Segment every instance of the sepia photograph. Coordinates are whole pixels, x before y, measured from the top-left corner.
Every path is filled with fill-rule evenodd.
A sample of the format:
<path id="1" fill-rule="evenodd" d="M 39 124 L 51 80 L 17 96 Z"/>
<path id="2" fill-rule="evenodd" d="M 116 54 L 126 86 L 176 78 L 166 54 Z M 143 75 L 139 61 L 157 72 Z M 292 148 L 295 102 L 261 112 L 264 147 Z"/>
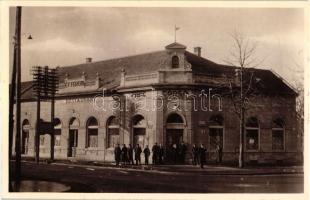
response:
<path id="1" fill-rule="evenodd" d="M 304 86 L 307 49 L 307 30 L 306 9 L 301 6 L 239 7 L 181 6 L 174 2 L 169 6 L 124 6 L 93 6 L 87 3 L 82 6 L 41 5 L 8 5 L 8 66 L 3 66 L 8 69 L 8 111 L 2 117 L 8 119 L 6 138 L 8 156 L 7 167 L 7 186 L 9 194 L 36 193 L 63 193 L 216 194 L 302 194 L 306 193 L 304 170 L 305 157 L 304 122 Z"/>

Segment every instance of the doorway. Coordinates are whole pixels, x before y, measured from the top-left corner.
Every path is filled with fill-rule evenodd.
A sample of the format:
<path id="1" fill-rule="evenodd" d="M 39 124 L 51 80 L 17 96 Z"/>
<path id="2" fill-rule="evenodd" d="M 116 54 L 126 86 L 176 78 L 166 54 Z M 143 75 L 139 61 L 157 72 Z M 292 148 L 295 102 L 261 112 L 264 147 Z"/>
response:
<path id="1" fill-rule="evenodd" d="M 78 145 L 78 138 L 79 120 L 77 118 L 74 117 L 70 119 L 69 125 L 69 130 L 68 147 L 68 151 L 67 156 L 70 157 L 75 157 L 76 155 L 76 149 Z"/>
<path id="2" fill-rule="evenodd" d="M 144 117 L 140 115 L 138 115 L 133 118 L 133 147 L 135 147 L 138 143 L 141 148 L 145 148 L 144 147 L 146 144 L 145 145 L 146 128 L 146 121 Z"/>
<path id="3" fill-rule="evenodd" d="M 183 136 L 184 134 L 184 121 L 182 117 L 178 114 L 177 113 L 173 113 L 168 116 L 166 124 L 166 139 L 165 150 L 166 148 L 165 155 L 165 159 L 164 159 L 166 163 L 176 164 L 179 163 L 183 163 L 184 152 L 182 153 L 181 149 L 181 145 L 184 140 Z"/>
<path id="4" fill-rule="evenodd" d="M 181 143 L 183 140 L 183 129 L 167 129 L 167 133 L 166 146 L 171 146 L 175 144 L 177 145 L 181 144 Z"/>
<path id="5" fill-rule="evenodd" d="M 76 129 L 72 129 L 74 130 L 69 130 L 69 142 L 68 153 L 68 157 L 75 157 L 76 153 L 76 149 L 78 142 L 78 130 Z"/>
<path id="6" fill-rule="evenodd" d="M 23 130 L 22 133 L 22 146 L 21 153 L 23 154 L 27 154 L 28 152 L 28 146 L 29 136 L 29 132 L 28 130 L 26 131 Z"/>

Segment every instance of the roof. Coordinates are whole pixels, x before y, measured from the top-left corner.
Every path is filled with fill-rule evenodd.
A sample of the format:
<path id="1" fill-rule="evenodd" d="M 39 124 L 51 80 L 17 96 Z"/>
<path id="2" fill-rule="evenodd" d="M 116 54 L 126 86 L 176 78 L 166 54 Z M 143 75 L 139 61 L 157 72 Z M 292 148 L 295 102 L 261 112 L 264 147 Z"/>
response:
<path id="1" fill-rule="evenodd" d="M 167 49 L 173 49 L 171 50 L 175 49 L 174 50 L 178 49 L 182 49 L 185 50 L 186 48 L 186 46 L 176 42 L 175 42 L 171 44 L 170 44 L 165 47 Z"/>
<path id="2" fill-rule="evenodd" d="M 21 84 L 22 92 L 21 90 L 22 99 L 32 99 L 33 97 L 33 93 L 34 95 L 32 87 L 32 81 L 28 81 L 26 82 L 22 82 Z"/>
<path id="3" fill-rule="evenodd" d="M 144 54 L 113 59 L 103 61 L 87 63 L 59 68 L 60 81 L 63 81 L 66 73 L 68 74 L 70 79 L 81 77 L 83 71 L 87 77 L 87 78 L 94 79 L 96 78 L 98 72 L 100 77 L 104 83 L 111 83 L 113 82 L 119 85 L 121 72 L 124 69 L 127 75 L 134 74 L 142 74 L 155 71 L 164 66 L 165 66 L 166 62 L 169 62 L 169 54 L 165 51 L 158 51 Z"/>
<path id="4" fill-rule="evenodd" d="M 98 91 L 104 88 L 108 89 L 115 88 L 120 85 L 121 72 L 124 69 L 127 75 L 140 74 L 155 72 L 162 68 L 166 67 L 170 61 L 170 53 L 167 50 L 159 51 L 136 55 L 113 59 L 70 66 L 59 67 L 60 82 L 64 82 L 67 73 L 69 79 L 79 79 L 84 71 L 87 79 L 93 80 L 99 75 L 101 79 L 100 83 L 101 87 Z M 186 60 L 191 64 L 193 73 L 200 73 L 215 76 L 234 75 L 236 67 L 218 64 L 207 59 L 187 51 L 184 51 Z M 248 69 L 256 74 L 254 75 L 261 80 L 262 89 L 269 93 L 296 94 L 294 90 L 284 83 L 284 81 L 269 70 L 257 69 Z M 22 82 L 22 98 L 32 98 L 32 89 L 28 89 L 31 87 L 31 82 Z M 166 46 L 169 47 L 187 48 L 183 45 L 176 43 Z"/>

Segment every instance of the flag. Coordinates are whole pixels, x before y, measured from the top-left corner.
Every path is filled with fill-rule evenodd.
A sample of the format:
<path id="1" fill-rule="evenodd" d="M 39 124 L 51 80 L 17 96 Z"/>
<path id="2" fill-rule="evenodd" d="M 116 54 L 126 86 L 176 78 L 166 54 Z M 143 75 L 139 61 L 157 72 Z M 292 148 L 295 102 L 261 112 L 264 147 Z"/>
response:
<path id="1" fill-rule="evenodd" d="M 176 27 L 175 25 L 175 29 L 176 31 L 180 29 L 180 27 Z"/>

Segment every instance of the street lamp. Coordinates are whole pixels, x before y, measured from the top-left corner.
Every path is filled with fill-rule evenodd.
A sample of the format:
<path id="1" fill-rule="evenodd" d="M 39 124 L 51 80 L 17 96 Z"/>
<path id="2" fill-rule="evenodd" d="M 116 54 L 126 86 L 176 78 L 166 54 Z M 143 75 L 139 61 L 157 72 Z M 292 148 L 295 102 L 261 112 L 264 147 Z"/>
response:
<path id="1" fill-rule="evenodd" d="M 21 19 L 22 9 L 19 5 L 16 9 L 16 17 L 15 36 L 13 36 L 14 51 L 13 58 L 13 63 L 12 76 L 10 92 L 9 113 L 9 160 L 11 159 L 12 155 L 14 121 L 13 117 L 14 103 L 14 99 L 16 106 L 16 112 L 15 117 L 16 123 L 15 152 L 15 180 L 16 188 L 19 188 L 21 172 L 21 143 L 20 145 L 21 139 L 21 101 L 21 34 Z M 9 187 L 10 191 L 12 191 L 11 177 L 10 176 Z M 30 34 L 27 39 L 31 40 L 33 39 Z"/>

